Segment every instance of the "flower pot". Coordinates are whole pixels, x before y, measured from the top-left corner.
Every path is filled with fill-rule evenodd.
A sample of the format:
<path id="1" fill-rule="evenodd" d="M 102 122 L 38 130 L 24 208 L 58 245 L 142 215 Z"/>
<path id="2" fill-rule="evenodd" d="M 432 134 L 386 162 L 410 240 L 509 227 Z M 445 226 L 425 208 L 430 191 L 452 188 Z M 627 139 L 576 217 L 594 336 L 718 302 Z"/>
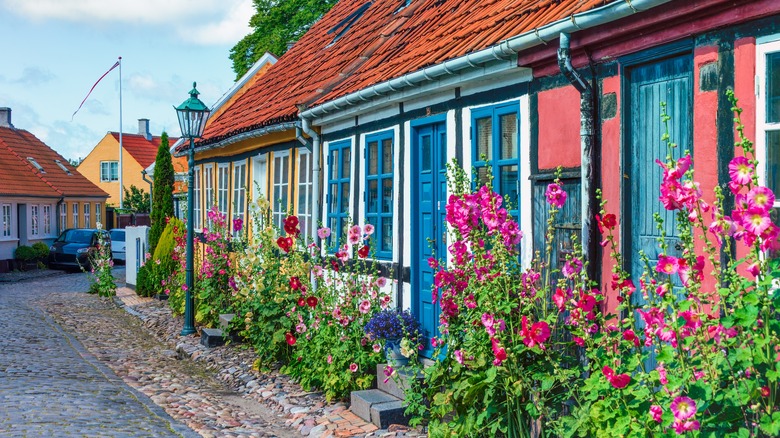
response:
<path id="1" fill-rule="evenodd" d="M 398 366 L 406 365 L 408 362 L 408 358 L 403 355 L 400 348 L 401 338 L 396 338 L 392 339 L 386 339 L 384 347 L 385 356 L 387 360 L 391 365 Z"/>

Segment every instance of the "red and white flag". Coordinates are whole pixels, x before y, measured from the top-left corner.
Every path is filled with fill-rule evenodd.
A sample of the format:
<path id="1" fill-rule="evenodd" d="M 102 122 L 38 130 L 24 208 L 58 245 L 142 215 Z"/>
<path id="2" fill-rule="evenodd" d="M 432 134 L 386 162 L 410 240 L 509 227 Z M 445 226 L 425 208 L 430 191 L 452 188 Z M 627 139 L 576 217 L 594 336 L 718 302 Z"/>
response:
<path id="1" fill-rule="evenodd" d="M 117 61 L 113 66 L 108 69 L 94 84 L 89 91 L 77 109 L 73 114 L 71 119 L 72 121 L 76 114 L 81 108 L 92 92 L 101 80 L 107 75 L 114 69 L 120 65 L 120 61 Z"/>

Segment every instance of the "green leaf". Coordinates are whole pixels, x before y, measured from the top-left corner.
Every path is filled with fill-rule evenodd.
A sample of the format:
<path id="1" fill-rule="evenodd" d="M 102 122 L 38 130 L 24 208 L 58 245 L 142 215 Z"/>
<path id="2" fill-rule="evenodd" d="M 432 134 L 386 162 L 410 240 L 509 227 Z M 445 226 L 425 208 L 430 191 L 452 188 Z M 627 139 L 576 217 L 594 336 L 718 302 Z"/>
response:
<path id="1" fill-rule="evenodd" d="M 758 294 L 757 296 L 756 292 L 750 292 L 752 293 L 745 294 L 743 297 L 743 301 L 746 305 L 747 304 L 757 305 L 759 301 Z"/>
<path id="2" fill-rule="evenodd" d="M 740 428 L 738 431 L 738 435 L 737 433 L 738 438 L 749 438 L 750 436 L 750 432 L 748 429 L 744 428 Z"/>
<path id="3" fill-rule="evenodd" d="M 736 309 L 733 313 L 737 323 L 743 327 L 748 328 L 752 327 L 756 322 L 758 315 L 758 308 L 754 305 L 749 305 L 744 307 Z"/>
<path id="4" fill-rule="evenodd" d="M 780 435 L 780 412 L 773 412 L 771 417 L 767 414 L 763 415 L 760 420 L 760 429 L 771 436 L 776 436 Z"/>

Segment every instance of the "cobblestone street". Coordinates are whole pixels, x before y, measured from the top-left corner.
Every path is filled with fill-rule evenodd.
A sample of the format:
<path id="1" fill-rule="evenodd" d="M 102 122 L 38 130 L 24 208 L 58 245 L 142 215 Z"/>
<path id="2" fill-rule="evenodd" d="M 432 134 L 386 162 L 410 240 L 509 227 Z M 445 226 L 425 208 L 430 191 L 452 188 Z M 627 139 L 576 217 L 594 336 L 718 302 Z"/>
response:
<path id="1" fill-rule="evenodd" d="M 85 274 L 66 274 L 52 271 L 49 276 L 12 282 L 0 282 L 0 408 L 0 437 L 87 436 L 136 437 L 199 436 L 301 436 L 284 426 L 274 413 L 260 405 L 249 403 L 210 375 L 201 364 L 179 359 L 167 346 L 151 338 L 138 319 L 119 308 L 113 302 L 85 294 L 88 284 Z"/>

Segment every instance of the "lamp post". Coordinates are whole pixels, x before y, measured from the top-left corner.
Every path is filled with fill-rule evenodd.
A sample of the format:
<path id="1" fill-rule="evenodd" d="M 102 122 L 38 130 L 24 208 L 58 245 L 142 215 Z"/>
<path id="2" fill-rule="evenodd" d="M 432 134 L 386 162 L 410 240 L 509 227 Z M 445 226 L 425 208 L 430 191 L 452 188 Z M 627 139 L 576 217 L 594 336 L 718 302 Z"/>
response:
<path id="1" fill-rule="evenodd" d="M 193 286 L 194 282 L 193 270 L 194 260 L 194 182 L 194 139 L 202 136 L 206 122 L 210 114 L 210 110 L 198 97 L 199 93 L 196 88 L 197 83 L 193 82 L 193 88 L 190 92 L 190 98 L 175 108 L 183 137 L 189 138 L 190 146 L 188 153 L 188 185 L 186 253 L 186 282 L 185 303 L 185 321 L 180 335 L 184 336 L 195 333 L 194 320 Z"/>

